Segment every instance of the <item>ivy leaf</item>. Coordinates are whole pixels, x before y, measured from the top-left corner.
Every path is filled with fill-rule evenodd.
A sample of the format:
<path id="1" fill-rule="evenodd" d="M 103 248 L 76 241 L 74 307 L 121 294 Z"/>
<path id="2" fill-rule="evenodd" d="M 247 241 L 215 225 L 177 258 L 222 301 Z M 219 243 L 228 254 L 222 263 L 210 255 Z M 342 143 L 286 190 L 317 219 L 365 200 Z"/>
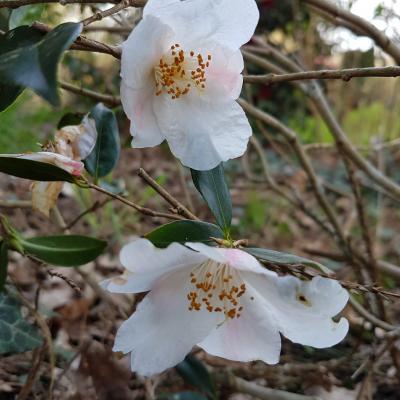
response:
<path id="1" fill-rule="evenodd" d="M 259 259 L 276 264 L 281 265 L 304 265 L 312 267 L 322 271 L 323 272 L 329 274 L 333 272 L 330 269 L 323 265 L 319 263 L 309 259 L 291 254 L 277 251 L 269 249 L 253 248 L 244 248 L 244 250 Z"/>
<path id="2" fill-rule="evenodd" d="M 42 344 L 42 339 L 41 339 L 37 329 L 25 320 L 23 319 L 20 309 L 21 305 L 18 300 L 14 296 L 4 293 L 0 293 L 0 354 L 13 353 L 19 353 L 35 349 Z"/>
<path id="3" fill-rule="evenodd" d="M 74 183 L 76 178 L 63 169 L 49 163 L 42 162 L 4 155 L 0 155 L 0 171 L 9 175 L 31 180 L 42 181 L 62 181 Z"/>
<path id="4" fill-rule="evenodd" d="M 2 52 L 0 49 L 0 81 L 7 82 L 8 86 L 20 87 L 20 90 L 26 87 L 32 88 L 35 92 L 54 105 L 59 105 L 59 100 L 57 89 L 57 82 L 56 75 L 58 62 L 62 54 L 73 42 L 80 35 L 82 28 L 82 24 L 78 23 L 65 23 L 58 26 L 50 32 L 45 35 L 40 41 L 36 41 L 37 33 L 33 42 L 26 37 L 26 42 L 22 43 L 18 40 L 16 48 L 13 39 L 12 31 L 10 31 L 6 39 L 6 45 L 13 45 L 12 49 Z M 26 26 L 21 28 L 28 29 Z"/>
<path id="5" fill-rule="evenodd" d="M 85 236 L 73 235 L 61 235 L 59 236 L 53 236 L 35 237 L 27 239 L 19 239 L 21 245 L 26 253 L 35 257 L 42 261 L 53 265 L 70 267 L 82 265 L 94 260 L 103 252 L 107 244 L 106 242 L 95 238 Z"/>
<path id="6" fill-rule="evenodd" d="M 96 144 L 93 150 L 85 160 L 85 166 L 88 172 L 96 179 L 108 175 L 113 169 L 117 163 L 120 155 L 120 145 L 119 132 L 115 114 L 109 109 L 101 103 L 99 103 L 94 107 L 88 117 L 95 120 L 97 132 L 97 139 Z"/>
<path id="7" fill-rule="evenodd" d="M 0 292 L 4 290 L 4 287 L 6 282 L 8 267 L 8 246 L 5 240 L 0 243 Z"/>
<path id="8" fill-rule="evenodd" d="M 183 220 L 181 221 L 174 221 L 159 227 L 144 236 L 153 243 L 156 247 L 163 248 L 167 247 L 170 243 L 177 242 L 183 244 L 187 242 L 199 242 L 211 245 L 216 243 L 210 237 L 223 238 L 223 233 L 219 227 L 213 224 L 199 221 Z"/>
<path id="9" fill-rule="evenodd" d="M 212 398 L 215 398 L 216 395 L 215 390 L 215 385 L 213 380 L 210 374 L 202 362 L 201 362 L 195 357 L 189 354 L 184 360 L 175 367 L 177 371 L 186 382 L 199 389 L 206 394 Z"/>
<path id="10" fill-rule="evenodd" d="M 215 217 L 218 224 L 226 234 L 228 233 L 231 225 L 232 213 L 232 204 L 229 189 L 225 180 L 223 166 L 222 163 L 213 169 L 206 171 L 191 170 L 193 183 L 204 199 Z"/>

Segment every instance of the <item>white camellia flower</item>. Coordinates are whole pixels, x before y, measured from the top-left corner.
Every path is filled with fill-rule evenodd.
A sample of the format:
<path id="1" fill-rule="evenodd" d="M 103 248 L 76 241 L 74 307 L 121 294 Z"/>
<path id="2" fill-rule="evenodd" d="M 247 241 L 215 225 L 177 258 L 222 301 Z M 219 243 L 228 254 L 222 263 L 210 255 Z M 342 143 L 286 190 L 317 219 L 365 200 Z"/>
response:
<path id="1" fill-rule="evenodd" d="M 242 72 L 244 65 L 239 47 L 248 42 L 253 34 L 259 18 L 259 13 L 255 0 L 149 0 L 144 8 L 142 20 L 122 45 L 121 76 L 121 98 L 124 110 L 131 122 L 132 146 L 141 148 L 156 146 L 166 139 L 174 155 L 186 166 L 199 170 L 210 170 L 223 161 L 241 156 L 245 151 L 252 131 L 244 112 L 235 100 L 239 97 L 243 82 Z"/>
<path id="2" fill-rule="evenodd" d="M 147 377 L 180 363 L 195 344 L 210 354 L 232 360 L 241 361 L 262 360 L 270 364 L 278 363 L 281 347 L 280 333 L 295 343 L 321 348 L 332 346 L 344 338 L 348 330 L 348 321 L 342 317 L 337 323 L 332 320 L 344 307 L 348 300 L 348 292 L 336 281 L 320 277 L 306 282 L 291 276 L 282 277 L 262 267 L 254 257 L 241 250 L 211 247 L 198 243 L 186 243 L 186 247 L 175 242 L 165 249 L 156 249 L 148 239 L 140 239 L 125 246 L 120 253 L 121 262 L 127 271 L 119 277 L 105 281 L 102 286 L 114 293 L 134 293 L 150 291 L 139 305 L 135 313 L 121 325 L 116 336 L 114 350 L 131 354 L 131 369 Z"/>

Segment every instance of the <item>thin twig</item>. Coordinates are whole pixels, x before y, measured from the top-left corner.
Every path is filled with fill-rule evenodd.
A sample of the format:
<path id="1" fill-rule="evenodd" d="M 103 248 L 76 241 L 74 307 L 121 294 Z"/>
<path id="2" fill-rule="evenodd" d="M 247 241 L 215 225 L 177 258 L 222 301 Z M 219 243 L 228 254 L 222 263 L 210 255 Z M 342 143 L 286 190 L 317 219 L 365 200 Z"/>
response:
<path id="1" fill-rule="evenodd" d="M 16 398 L 18 400 L 26 400 L 29 396 L 38 378 L 38 374 L 44 355 L 46 349 L 46 345 L 44 345 L 34 351 L 33 354 L 32 366 L 29 371 L 26 381 L 24 385 Z"/>
<path id="2" fill-rule="evenodd" d="M 118 3 L 118 0 L 2 0 L 0 3 L 0 8 L 17 8 L 23 6 L 34 4 L 57 3 L 62 5 L 75 4 L 90 4 L 113 3 Z"/>
<path id="3" fill-rule="evenodd" d="M 81 289 L 77 283 L 70 278 L 67 277 L 62 274 L 61 273 L 51 269 L 48 269 L 47 272 L 51 277 L 57 277 L 61 279 L 65 282 L 74 290 L 79 293 L 81 293 Z"/>
<path id="4" fill-rule="evenodd" d="M 32 202 L 29 200 L 0 200 L 0 208 L 8 208 L 12 209 L 13 208 L 31 208 L 32 206 Z"/>
<path id="5" fill-rule="evenodd" d="M 161 212 L 159 212 L 146 208 L 134 203 L 119 195 L 108 191 L 100 186 L 88 182 L 88 187 L 95 190 L 100 192 L 121 202 L 133 208 L 137 211 L 144 215 L 154 217 L 160 217 L 175 220 L 179 220 L 186 219 L 179 215 Z"/>
<path id="6" fill-rule="evenodd" d="M 355 311 L 359 314 L 364 318 L 370 322 L 375 326 L 379 327 L 385 330 L 390 331 L 391 331 L 397 328 L 393 325 L 388 323 L 376 317 L 367 310 L 358 302 L 351 296 L 350 295 L 349 301 Z"/>
<path id="7" fill-rule="evenodd" d="M 350 69 L 334 70 L 327 70 L 307 71 L 294 73 L 280 74 L 252 75 L 245 75 L 243 78 L 245 83 L 256 83 L 270 85 L 268 84 L 287 82 L 302 80 L 323 79 L 339 79 L 347 82 L 356 77 L 400 77 L 400 66 L 388 66 L 386 67 L 355 68 Z"/>
<path id="8" fill-rule="evenodd" d="M 253 397 L 258 398 L 264 400 L 322 400 L 319 398 L 314 396 L 310 396 L 293 393 L 277 389 L 267 388 L 259 385 L 253 382 L 250 382 L 236 376 L 231 373 L 224 373 L 222 374 L 215 374 L 215 378 L 222 384 L 226 385 L 238 392 L 243 393 L 249 394 Z"/>
<path id="9" fill-rule="evenodd" d="M 84 36 L 80 35 L 70 47 L 71 50 L 76 50 L 94 52 L 108 54 L 112 56 L 117 59 L 121 59 L 121 51 L 120 47 L 108 45 L 94 40 L 88 39 Z M 31 26 L 41 31 L 46 33 L 51 32 L 52 28 L 40 22 L 34 22 Z"/>
<path id="10" fill-rule="evenodd" d="M 108 198 L 104 200 L 100 202 L 101 201 L 95 201 L 92 206 L 87 209 L 80 214 L 63 229 L 68 230 L 70 229 L 77 223 L 86 215 L 96 211 L 112 200 L 111 198 Z"/>
<path id="11" fill-rule="evenodd" d="M 81 21 L 85 27 L 86 26 L 94 22 L 99 21 L 106 17 L 110 16 L 117 13 L 126 8 L 131 7 L 136 7 L 138 2 L 135 0 L 122 0 L 120 3 L 108 9 L 103 11 L 99 11 L 90 17 L 87 18 L 82 21 Z M 140 2 L 138 3 L 142 3 L 144 2 Z"/>
<path id="12" fill-rule="evenodd" d="M 192 220 L 199 220 L 199 218 L 192 213 L 189 209 L 182 204 L 160 185 L 142 168 L 140 168 L 138 174 L 142 179 L 158 193 L 170 204 L 171 204 L 178 214 Z"/>
<path id="13" fill-rule="evenodd" d="M 345 262 L 347 259 L 345 255 L 333 252 L 325 251 L 318 249 L 308 247 L 304 247 L 302 250 L 308 254 L 325 258 L 340 262 Z M 383 260 L 377 260 L 377 265 L 380 270 L 385 273 L 396 279 L 400 279 L 400 267 L 398 266 Z"/>
<path id="14" fill-rule="evenodd" d="M 103 94 L 87 89 L 76 86 L 69 83 L 60 81 L 59 83 L 61 88 L 75 94 L 91 98 L 97 101 L 102 102 L 112 107 L 120 106 L 121 102 L 120 97 L 109 95 Z"/>

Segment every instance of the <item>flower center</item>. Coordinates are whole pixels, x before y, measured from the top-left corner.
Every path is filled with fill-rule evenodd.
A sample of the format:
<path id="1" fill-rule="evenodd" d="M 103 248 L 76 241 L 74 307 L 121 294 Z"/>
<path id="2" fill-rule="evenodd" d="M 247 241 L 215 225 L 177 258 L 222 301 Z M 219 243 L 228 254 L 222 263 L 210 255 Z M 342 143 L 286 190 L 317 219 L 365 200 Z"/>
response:
<path id="1" fill-rule="evenodd" d="M 224 313 L 225 317 L 229 319 L 239 318 L 244 307 L 240 305 L 240 298 L 246 293 L 246 287 L 237 271 L 226 264 L 220 264 L 214 261 L 210 260 L 200 265 L 195 267 L 190 274 L 190 281 L 194 287 L 187 295 L 189 305 L 188 309 L 191 311 L 199 311 L 203 306 L 210 312 Z"/>
<path id="2" fill-rule="evenodd" d="M 182 96 L 187 94 L 194 87 L 198 90 L 204 90 L 206 86 L 206 72 L 210 64 L 211 59 L 211 55 L 207 55 L 206 61 L 200 53 L 196 55 L 194 51 L 186 52 L 182 50 L 179 44 L 174 44 L 166 54 L 159 60 L 159 64 L 155 67 L 156 95 L 158 96 L 164 92 L 168 93 L 172 99 L 177 99 Z"/>

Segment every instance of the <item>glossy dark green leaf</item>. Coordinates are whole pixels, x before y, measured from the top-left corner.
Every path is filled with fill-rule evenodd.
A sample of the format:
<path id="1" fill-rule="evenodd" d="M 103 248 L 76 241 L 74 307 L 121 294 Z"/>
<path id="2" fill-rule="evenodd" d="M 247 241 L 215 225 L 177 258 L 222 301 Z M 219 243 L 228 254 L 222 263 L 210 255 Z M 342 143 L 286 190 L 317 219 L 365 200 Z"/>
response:
<path id="1" fill-rule="evenodd" d="M 231 224 L 232 214 L 232 204 L 229 189 L 225 180 L 223 166 L 222 163 L 210 171 L 203 171 L 191 170 L 193 183 L 204 199 L 215 217 L 218 224 L 226 234 L 228 232 Z"/>
<path id="2" fill-rule="evenodd" d="M 2 56 L 2 55 L 13 50 L 38 43 L 43 38 L 44 34 L 36 29 L 28 26 L 21 26 L 8 32 L 0 37 L 0 61 Z M 17 97 L 21 94 L 25 87 L 10 85 L 9 81 L 7 84 L 3 83 L 0 83 L 0 111 L 2 111 L 12 104 Z"/>
<path id="3" fill-rule="evenodd" d="M 0 243 L 0 292 L 3 291 L 6 282 L 8 267 L 8 246 L 5 240 Z"/>
<path id="4" fill-rule="evenodd" d="M 50 32 L 45 35 L 40 41 L 27 45 L 15 47 L 0 54 L 0 81 L 5 82 L 9 85 L 19 86 L 23 88 L 28 87 L 32 89 L 52 104 L 59 105 L 59 99 L 57 91 L 57 82 L 56 75 L 58 62 L 63 52 L 70 46 L 80 33 L 82 29 L 82 24 L 78 23 L 65 23 L 58 26 Z"/>
<path id="5" fill-rule="evenodd" d="M 172 394 L 167 394 L 161 395 L 156 399 L 161 400 L 207 400 L 209 399 L 205 396 L 199 393 L 190 391 L 186 391 L 184 392 L 180 392 Z"/>
<path id="6" fill-rule="evenodd" d="M 42 344 L 42 340 L 36 328 L 24 319 L 21 314 L 21 305 L 16 297 L 6 293 L 0 293 L 0 354 L 19 353 L 34 349 L 38 347 Z"/>
<path id="7" fill-rule="evenodd" d="M 117 163 L 120 155 L 120 145 L 119 132 L 115 114 L 100 102 L 89 114 L 89 118 L 93 118 L 96 123 L 97 135 L 98 133 L 96 144 L 91 154 L 85 159 L 85 166 L 88 172 L 96 179 L 107 175 L 111 172 Z"/>
<path id="8" fill-rule="evenodd" d="M 192 355 L 187 355 L 185 360 L 180 363 L 175 367 L 177 371 L 186 382 L 195 387 L 199 389 L 206 394 L 212 398 L 216 397 L 215 396 L 215 385 L 213 380 L 210 374 L 202 362 Z"/>
<path id="9" fill-rule="evenodd" d="M 208 244 L 216 244 L 210 237 L 223 238 L 223 233 L 219 227 L 209 223 L 199 221 L 183 220 L 181 221 L 176 221 L 160 226 L 144 236 L 148 239 L 157 247 L 163 248 L 174 242 L 182 243 L 189 242 L 200 242 Z"/>
<path id="10" fill-rule="evenodd" d="M 326 273 L 330 273 L 331 272 L 328 268 L 321 264 L 303 257 L 298 256 L 291 254 L 268 249 L 256 248 L 245 248 L 244 250 L 252 255 L 257 258 L 263 260 L 276 264 L 281 265 L 304 265 L 313 267 L 318 269 Z"/>
<path id="11" fill-rule="evenodd" d="M 60 266 L 77 266 L 85 264 L 92 261 L 100 255 L 108 244 L 104 241 L 89 237 L 76 235 L 64 235 L 62 236 L 54 236 L 36 237 L 28 239 L 21 239 L 20 242 L 25 252 L 49 264 Z"/>
<path id="12" fill-rule="evenodd" d="M 58 181 L 73 182 L 75 181 L 75 177 L 64 170 L 52 164 L 8 156 L 4 156 L 0 156 L 0 172 L 26 179 L 40 181 Z"/>

